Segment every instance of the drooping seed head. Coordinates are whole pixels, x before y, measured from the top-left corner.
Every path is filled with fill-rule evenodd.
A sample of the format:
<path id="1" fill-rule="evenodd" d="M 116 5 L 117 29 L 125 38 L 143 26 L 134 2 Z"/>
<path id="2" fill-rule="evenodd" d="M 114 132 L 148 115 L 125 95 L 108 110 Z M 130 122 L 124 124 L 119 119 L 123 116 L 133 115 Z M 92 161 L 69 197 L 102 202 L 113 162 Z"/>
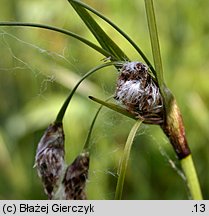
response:
<path id="1" fill-rule="evenodd" d="M 62 123 L 54 123 L 49 125 L 49 126 L 46 130 L 39 143 L 37 148 L 35 160 L 35 165 L 34 165 L 37 169 L 38 175 L 41 179 L 44 186 L 45 193 L 47 194 L 49 199 L 52 199 L 62 179 L 63 174 L 65 165 L 64 160 L 64 153 L 65 155 L 64 146 L 64 134 L 63 130 Z"/>
<path id="2" fill-rule="evenodd" d="M 66 170 L 65 175 L 63 179 L 63 183 L 64 191 L 63 199 L 70 200 L 85 200 L 86 198 L 85 188 L 87 177 L 88 179 L 89 161 L 89 153 L 86 152 L 81 154 L 75 159 L 71 165 L 70 164 Z"/>
<path id="3" fill-rule="evenodd" d="M 145 64 L 138 62 L 128 62 L 123 65 L 120 71 L 119 77 L 118 77 L 115 95 L 115 99 L 122 103 L 126 108 L 130 112 L 143 118 L 144 118 L 145 122 L 154 124 L 158 124 L 162 123 L 163 119 L 162 115 L 163 107 L 163 101 L 158 87 L 152 77 L 149 73 L 148 68 Z"/>

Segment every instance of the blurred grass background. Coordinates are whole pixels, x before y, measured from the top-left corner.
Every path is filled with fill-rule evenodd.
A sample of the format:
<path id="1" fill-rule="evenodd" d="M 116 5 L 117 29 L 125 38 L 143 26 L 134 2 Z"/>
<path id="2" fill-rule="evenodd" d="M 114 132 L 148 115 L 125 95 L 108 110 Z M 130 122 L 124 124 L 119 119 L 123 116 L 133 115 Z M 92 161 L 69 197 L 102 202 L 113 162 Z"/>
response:
<path id="1" fill-rule="evenodd" d="M 54 121 L 56 115 L 69 92 L 81 76 L 94 66 L 102 63 L 103 56 L 72 38 L 51 31 L 21 27 L 0 27 L 0 176 L 0 199 L 46 199 L 42 186 L 33 167 L 35 153 L 37 144 L 43 132 L 50 122 Z M 175 95 L 182 112 L 185 124 L 188 141 L 191 148 L 205 199 L 209 199 L 209 101 L 209 51 L 209 2 L 202 0 L 169 1 L 157 0 L 155 5 L 165 76 L 168 85 Z M 171 147 L 159 127 L 143 125 L 139 131 L 133 147 L 126 177 L 123 199 L 188 199 L 188 192 L 184 181 L 181 176 L 179 164 Z M 89 179 L 87 186 L 88 199 L 113 199 L 117 178 L 117 169 L 126 139 L 132 125 L 134 121 L 103 108 L 94 130 L 92 140 L 92 152 Z M 82 84 L 72 101 L 64 120 L 64 127 L 66 138 L 66 159 L 69 164 L 82 149 L 90 124 L 98 105 L 88 100 L 88 95 L 105 98 L 114 93 L 116 73 L 116 69 L 110 67 L 98 72 Z M 52 25 L 68 29 L 89 39 L 95 41 L 73 10 L 67 1 L 56 1 L 52 4 L 50 0 L 38 0 L 34 1 L 20 0 L 0 0 L 0 21 L 10 21 L 31 22 Z M 135 0 L 129 2 L 122 0 L 88 0 L 84 1 L 107 16 L 133 38 L 151 60 L 151 52 L 144 6 L 144 2 Z M 142 60 L 124 39 L 119 36 L 114 30 L 103 22 L 97 19 L 102 26 L 132 60 Z"/>

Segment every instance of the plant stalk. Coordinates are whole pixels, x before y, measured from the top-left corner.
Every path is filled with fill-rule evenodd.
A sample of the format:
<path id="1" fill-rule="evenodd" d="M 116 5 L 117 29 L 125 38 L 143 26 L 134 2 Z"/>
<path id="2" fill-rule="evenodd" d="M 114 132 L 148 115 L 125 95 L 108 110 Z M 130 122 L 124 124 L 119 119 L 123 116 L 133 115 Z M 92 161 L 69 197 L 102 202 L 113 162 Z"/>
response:
<path id="1" fill-rule="evenodd" d="M 188 186 L 192 199 L 197 200 L 201 200 L 203 199 L 199 183 L 195 168 L 193 162 L 193 160 L 191 154 L 185 158 L 180 161 L 181 163 L 182 168 L 186 177 Z"/>
<path id="2" fill-rule="evenodd" d="M 158 83 L 163 99 L 164 107 L 164 122 L 161 126 L 164 132 L 167 136 L 171 143 L 181 163 L 184 172 L 186 177 L 190 192 L 193 199 L 202 199 L 201 191 L 200 188 L 195 168 L 193 163 L 190 149 L 187 143 L 183 121 L 181 113 L 175 99 L 170 90 L 166 87 L 163 76 L 163 70 L 161 56 L 160 52 L 160 48 L 157 30 L 155 15 L 154 11 L 153 0 L 145 0 L 145 5 L 150 37 L 151 43 L 154 62 L 156 73 L 156 79 Z"/>
<path id="3" fill-rule="evenodd" d="M 62 122 L 64 115 L 69 104 L 75 92 L 79 86 L 82 82 L 84 80 L 95 72 L 105 67 L 115 65 L 120 63 L 118 62 L 108 62 L 110 63 L 105 63 L 96 67 L 92 69 L 83 76 L 78 82 L 72 90 L 69 95 L 66 99 L 61 108 L 56 118 L 56 121 L 54 122 Z"/>
<path id="4" fill-rule="evenodd" d="M 154 63 L 156 74 L 157 77 L 156 77 L 160 90 L 162 90 L 164 80 L 163 77 L 163 69 L 161 57 L 160 51 L 160 47 L 159 42 L 157 29 L 155 16 L 153 2 L 152 0 L 145 0 L 145 5 L 147 18 L 149 30 L 150 37 L 152 49 Z"/>
<path id="5" fill-rule="evenodd" d="M 153 56 L 156 73 L 156 79 L 158 83 L 161 93 L 163 97 L 164 111 L 164 122 L 161 126 L 163 130 L 169 139 L 179 159 L 181 159 L 187 156 L 191 153 L 186 139 L 184 127 L 182 117 L 180 111 L 178 107 L 175 99 L 170 90 L 166 87 L 163 76 L 163 70 L 161 58 L 159 41 L 158 37 L 157 28 L 153 4 L 153 0 L 145 0 L 145 5 L 147 17 L 148 24 Z"/>
<path id="6" fill-rule="evenodd" d="M 100 112 L 103 107 L 103 105 L 100 105 L 100 106 L 97 111 L 94 117 L 90 126 L 86 140 L 84 146 L 84 151 L 86 151 L 90 152 L 91 147 L 90 145 L 90 141 L 93 129 L 95 125 L 97 119 Z M 106 102 L 112 98 L 114 97 L 112 96 L 111 96 L 105 100 Z"/>

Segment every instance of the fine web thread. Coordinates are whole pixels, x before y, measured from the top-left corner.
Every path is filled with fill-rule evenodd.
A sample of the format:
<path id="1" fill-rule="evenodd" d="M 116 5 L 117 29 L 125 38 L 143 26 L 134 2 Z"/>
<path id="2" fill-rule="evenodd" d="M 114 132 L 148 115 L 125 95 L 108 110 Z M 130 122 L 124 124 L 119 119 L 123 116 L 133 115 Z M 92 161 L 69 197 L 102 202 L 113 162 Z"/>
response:
<path id="1" fill-rule="evenodd" d="M 32 51 L 37 51 L 40 56 L 41 59 L 43 55 L 43 61 L 45 61 L 46 56 L 49 60 L 46 61 L 49 64 L 53 63 L 53 64 L 57 65 L 56 60 L 60 60 L 62 61 L 71 68 L 75 69 L 77 73 L 80 73 L 78 68 L 76 67 L 74 63 L 77 60 L 71 55 L 69 55 L 67 51 L 69 49 L 65 46 L 61 52 L 59 53 L 50 51 L 32 43 L 27 42 L 14 35 L 3 30 L 1 30 L 0 33 L 0 43 L 2 43 L 8 51 L 9 55 L 15 60 L 12 67 L 0 67 L 0 71 L 9 72 L 13 72 L 19 70 L 27 70 L 31 72 L 34 76 L 37 79 L 39 75 L 46 78 L 43 78 L 40 84 L 39 92 L 36 94 L 39 96 L 43 96 L 43 94 L 48 88 L 48 84 L 54 83 L 56 80 L 56 76 L 50 70 L 50 74 L 46 74 L 41 68 L 41 66 L 35 63 L 35 67 L 34 65 L 35 59 L 30 62 L 29 61 L 29 60 L 24 59 L 24 53 L 16 54 L 14 51 L 14 47 L 13 49 L 11 43 L 16 43 L 21 45 L 26 51 L 32 49 Z"/>

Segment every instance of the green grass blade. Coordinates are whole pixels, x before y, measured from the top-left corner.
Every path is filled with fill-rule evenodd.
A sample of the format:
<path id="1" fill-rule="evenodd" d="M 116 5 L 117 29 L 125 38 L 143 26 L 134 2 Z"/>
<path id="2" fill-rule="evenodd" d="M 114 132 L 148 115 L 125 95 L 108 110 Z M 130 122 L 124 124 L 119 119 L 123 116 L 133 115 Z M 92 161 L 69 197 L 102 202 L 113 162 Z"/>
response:
<path id="1" fill-rule="evenodd" d="M 88 10 L 95 14 L 106 22 L 110 25 L 117 31 L 132 45 L 149 67 L 155 76 L 155 71 L 152 65 L 146 56 L 137 44 L 123 31 L 115 24 L 109 19 L 93 8 L 83 2 L 76 0 L 70 0 L 72 1 Z"/>
<path id="2" fill-rule="evenodd" d="M 132 128 L 127 139 L 123 153 L 122 160 L 121 158 L 121 163 L 119 169 L 119 175 L 117 183 L 115 196 L 115 200 L 121 200 L 123 189 L 123 188 L 125 177 L 126 172 L 129 159 L 130 155 L 131 148 L 137 131 L 140 126 L 142 122 L 142 120 L 137 120 L 133 127 Z"/>
<path id="3" fill-rule="evenodd" d="M 113 59 L 110 60 L 120 60 L 125 61 L 123 60 L 128 60 L 128 58 L 125 54 L 115 42 L 108 36 L 87 11 L 86 9 L 79 5 L 75 2 L 71 0 L 68 0 L 68 1 L 72 6 L 83 21 L 95 37 L 100 44 L 102 48 L 112 54 L 113 58 Z"/>
<path id="4" fill-rule="evenodd" d="M 91 96 L 89 96 L 90 99 L 110 109 L 124 115 L 128 117 L 136 120 L 137 119 L 135 115 L 132 114 L 125 109 L 120 106 L 113 103 L 107 102 Z"/>
<path id="5" fill-rule="evenodd" d="M 114 65 L 120 64 L 120 62 L 108 62 L 110 63 L 105 63 L 96 67 L 92 69 L 83 76 L 78 82 L 72 90 L 67 98 L 63 104 L 58 114 L 55 122 L 62 122 L 64 115 L 69 104 L 75 92 L 79 86 L 82 82 L 84 80 L 95 72 L 105 67 L 111 66 Z"/>
<path id="6" fill-rule="evenodd" d="M 23 27 L 27 27 L 40 28 L 49 30 L 57 32 L 64 34 L 68 36 L 70 36 L 82 42 L 103 55 L 107 57 L 111 57 L 112 55 L 111 53 L 104 49 L 100 47 L 86 39 L 70 31 L 60 28 L 52 26 L 41 24 L 32 23 L 22 22 L 0 22 L 0 26 L 10 26 Z"/>
<path id="7" fill-rule="evenodd" d="M 110 109 L 119 113 L 128 117 L 132 119 L 138 120 L 139 119 L 143 121 L 143 123 L 149 124 L 153 124 L 152 120 L 143 119 L 143 118 L 139 116 L 141 115 L 135 115 L 135 114 L 130 112 L 126 109 L 114 103 L 104 101 L 99 99 L 92 96 L 89 96 L 90 99 Z"/>

